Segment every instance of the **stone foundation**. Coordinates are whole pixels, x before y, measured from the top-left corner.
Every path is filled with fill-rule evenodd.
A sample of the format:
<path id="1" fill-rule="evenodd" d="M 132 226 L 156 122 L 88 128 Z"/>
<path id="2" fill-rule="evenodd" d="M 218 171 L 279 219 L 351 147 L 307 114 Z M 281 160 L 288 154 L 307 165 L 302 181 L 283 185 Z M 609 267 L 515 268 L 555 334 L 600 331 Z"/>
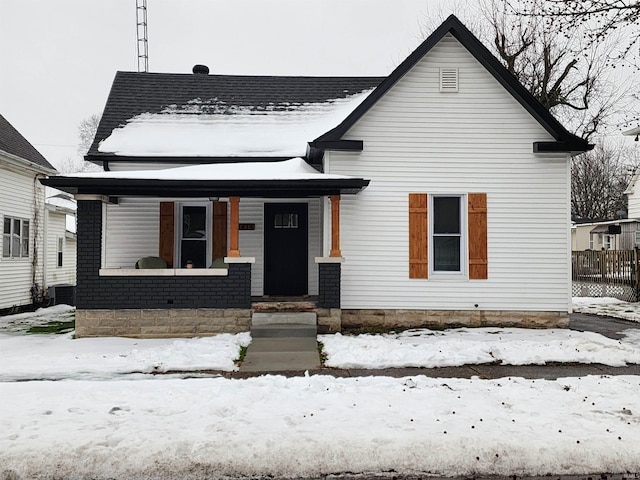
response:
<path id="1" fill-rule="evenodd" d="M 318 333 L 323 334 L 341 332 L 341 310 L 337 308 L 328 309 L 324 308 L 318 308 L 313 310 L 317 315 L 317 325 Z"/>
<path id="2" fill-rule="evenodd" d="M 196 309 L 100 309 L 92 310 L 80 309 L 76 310 L 76 334 L 77 338 L 86 337 L 115 336 L 141 338 L 162 338 L 210 336 L 221 333 L 238 333 L 250 330 L 251 320 L 251 309 L 225 309 L 200 308 Z"/>
<path id="3" fill-rule="evenodd" d="M 488 326 L 534 328 L 566 328 L 569 323 L 568 313 L 560 312 L 501 311 L 453 311 L 431 310 L 348 310 L 342 309 L 341 314 L 341 329 L 382 327 L 391 329 L 396 328 L 439 328 L 462 327 L 484 327 Z"/>

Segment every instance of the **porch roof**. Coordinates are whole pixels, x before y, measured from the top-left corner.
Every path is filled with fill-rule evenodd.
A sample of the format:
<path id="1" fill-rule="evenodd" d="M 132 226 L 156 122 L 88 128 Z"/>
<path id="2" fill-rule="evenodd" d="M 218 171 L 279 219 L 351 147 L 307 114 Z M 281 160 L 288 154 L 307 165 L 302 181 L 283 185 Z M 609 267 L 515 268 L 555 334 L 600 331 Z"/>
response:
<path id="1" fill-rule="evenodd" d="M 112 196 L 196 197 L 234 196 L 249 197 L 303 197 L 344 194 L 356 194 L 369 184 L 368 179 L 319 172 L 299 157 L 284 161 L 272 162 L 252 162 L 196 165 L 156 170 L 90 172 L 52 177 L 40 180 L 44 184 L 74 194 L 94 194 Z"/>

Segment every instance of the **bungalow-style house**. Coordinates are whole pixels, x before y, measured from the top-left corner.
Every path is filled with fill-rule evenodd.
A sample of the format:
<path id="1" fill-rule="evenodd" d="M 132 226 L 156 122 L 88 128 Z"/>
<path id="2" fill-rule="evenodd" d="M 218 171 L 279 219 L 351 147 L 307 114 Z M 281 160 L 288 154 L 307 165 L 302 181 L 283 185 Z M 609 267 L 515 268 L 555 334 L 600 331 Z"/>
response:
<path id="1" fill-rule="evenodd" d="M 2 222 L 2 253 L 0 257 L 0 313 L 42 302 L 46 296 L 46 287 L 44 261 L 45 227 L 45 189 L 37 180 L 56 173 L 54 167 L 0 114 L 0 218 Z"/>
<path id="2" fill-rule="evenodd" d="M 455 16 L 451 16 L 387 77 L 276 77 L 209 75 L 206 66 L 194 67 L 194 74 L 117 73 L 97 133 L 86 159 L 104 167 L 105 172 L 53 177 L 42 182 L 74 194 L 78 202 L 78 237 L 77 335 L 188 336 L 250 329 L 253 304 L 266 299 L 311 301 L 321 332 L 356 326 L 491 325 L 554 326 L 566 324 L 570 308 L 569 157 L 592 147 L 567 131 L 500 64 Z"/>

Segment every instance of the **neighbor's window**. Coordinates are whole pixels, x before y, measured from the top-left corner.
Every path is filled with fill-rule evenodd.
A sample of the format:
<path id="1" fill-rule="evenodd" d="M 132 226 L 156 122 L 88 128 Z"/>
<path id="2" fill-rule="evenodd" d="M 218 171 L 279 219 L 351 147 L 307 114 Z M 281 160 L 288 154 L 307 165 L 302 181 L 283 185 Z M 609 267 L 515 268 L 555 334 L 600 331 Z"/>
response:
<path id="1" fill-rule="evenodd" d="M 612 243 L 613 235 L 611 235 L 600 233 L 599 236 L 599 241 L 600 247 L 606 250 L 610 250 L 612 246 Z"/>
<path id="2" fill-rule="evenodd" d="M 58 237 L 57 240 L 57 267 L 62 267 L 63 265 L 63 253 L 64 241 L 63 237 Z"/>
<path id="3" fill-rule="evenodd" d="M 432 202 L 431 229 L 432 237 L 430 242 L 433 272 L 450 272 L 461 273 L 463 264 L 463 223 L 462 219 L 463 205 L 461 196 L 432 196 Z"/>
<path id="4" fill-rule="evenodd" d="M 29 256 L 29 242 L 30 228 L 29 220 L 5 216 L 3 220 L 3 258 L 17 258 Z"/>

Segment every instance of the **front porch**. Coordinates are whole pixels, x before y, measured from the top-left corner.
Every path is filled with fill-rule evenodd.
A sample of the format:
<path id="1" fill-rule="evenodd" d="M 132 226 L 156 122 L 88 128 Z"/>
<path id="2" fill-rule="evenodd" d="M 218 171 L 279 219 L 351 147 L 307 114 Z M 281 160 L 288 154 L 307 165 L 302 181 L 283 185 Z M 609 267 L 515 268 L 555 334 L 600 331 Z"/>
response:
<path id="1" fill-rule="evenodd" d="M 75 195 L 78 204 L 77 331 L 77 336 L 193 336 L 250 330 L 253 295 L 316 295 L 320 331 L 339 331 L 341 266 L 340 233 L 340 200 L 342 195 L 358 193 L 370 183 L 366 179 L 320 173 L 300 158 L 279 162 L 251 162 L 232 164 L 205 164 L 154 170 L 103 172 L 87 175 L 48 178 L 42 183 L 60 188 Z M 139 268 L 148 257 L 153 257 L 160 268 Z"/>
<path id="2" fill-rule="evenodd" d="M 159 269 L 132 268 L 130 261 L 114 265 L 113 260 L 105 267 L 105 253 L 115 249 L 106 245 L 110 237 L 102 230 L 110 226 L 104 217 L 107 207 L 106 199 L 80 196 L 78 200 L 78 241 L 82 246 L 78 254 L 78 274 L 76 331 L 78 336 L 183 337 L 250 331 L 253 312 L 286 308 L 296 310 L 312 310 L 317 314 L 319 332 L 334 332 L 340 330 L 340 298 L 341 256 L 310 257 L 315 266 L 314 295 L 301 297 L 287 295 L 271 296 L 254 296 L 252 282 L 262 278 L 255 265 L 256 258 L 240 255 L 239 227 L 240 223 L 239 199 L 230 198 L 229 232 L 224 267 L 213 265 L 208 268 L 180 268 L 179 263 Z M 339 201 L 333 199 L 335 217 L 331 253 L 339 255 Z M 160 246 L 147 245 L 148 251 L 162 250 Z M 126 242 L 120 242 L 120 248 L 127 248 Z"/>

